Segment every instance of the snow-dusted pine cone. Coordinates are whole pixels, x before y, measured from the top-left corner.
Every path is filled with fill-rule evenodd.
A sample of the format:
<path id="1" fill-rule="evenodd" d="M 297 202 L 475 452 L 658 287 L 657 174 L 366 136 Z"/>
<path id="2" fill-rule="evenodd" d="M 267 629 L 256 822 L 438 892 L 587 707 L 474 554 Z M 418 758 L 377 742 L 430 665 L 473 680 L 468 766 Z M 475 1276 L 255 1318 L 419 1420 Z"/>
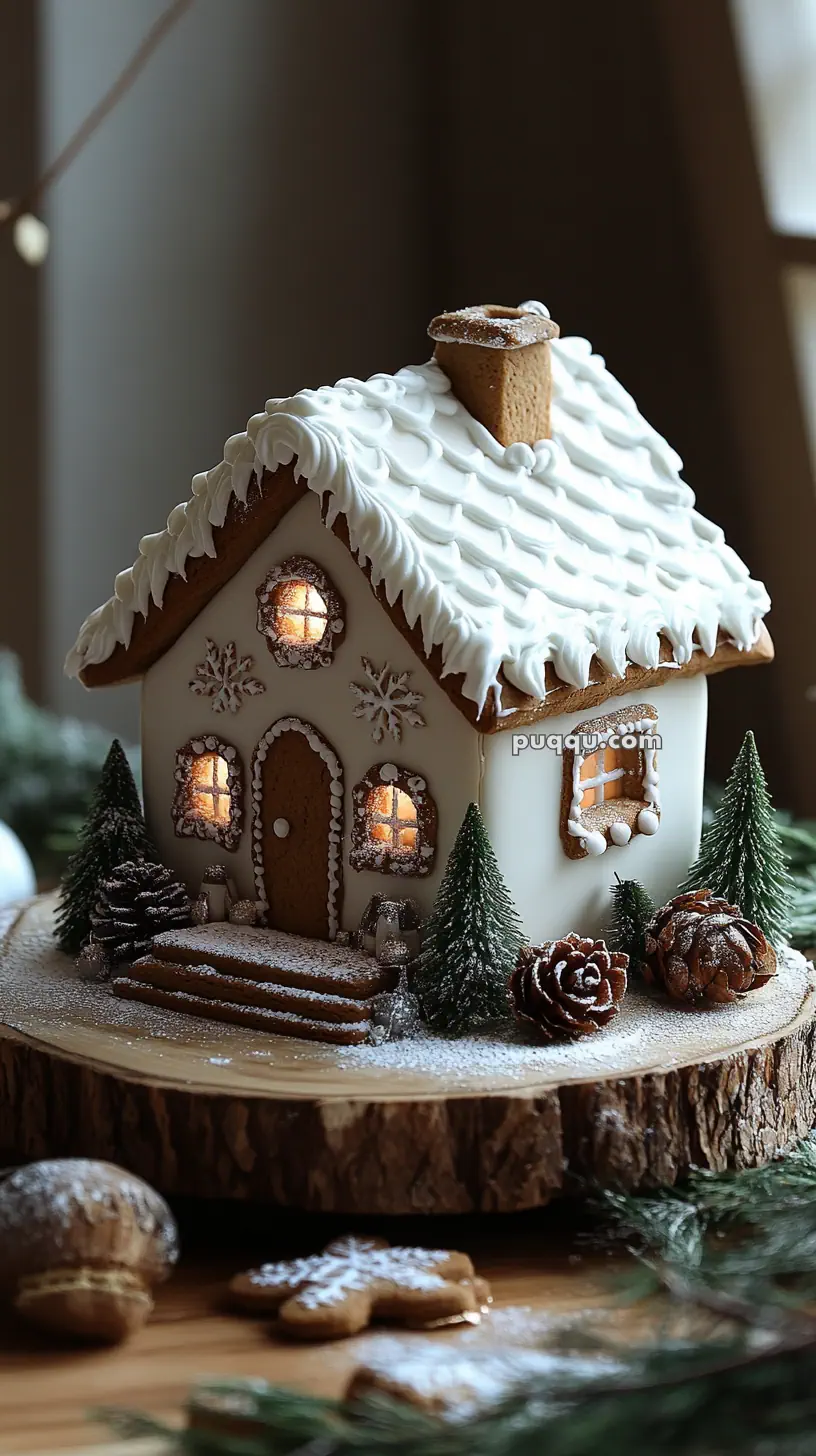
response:
<path id="1" fill-rule="evenodd" d="M 523 947 L 510 982 L 511 1001 L 517 1020 L 533 1029 L 543 1040 L 575 1039 L 597 1032 L 609 1023 L 617 1013 L 626 990 L 628 958 L 623 952 L 610 952 L 603 940 L 584 939 L 574 933 L 541 946 Z"/>
<path id="2" fill-rule="evenodd" d="M 697 1006 L 734 1002 L 743 995 L 766 984 L 776 971 L 776 956 L 761 930 L 742 916 L 740 909 L 715 896 L 707 888 L 679 895 L 658 910 L 646 928 L 645 938 L 646 960 L 643 973 L 647 980 L 662 987 L 672 999 Z"/>
<path id="3" fill-rule="evenodd" d="M 123 862 L 99 887 L 99 897 L 91 918 L 93 940 L 104 949 L 111 963 L 131 962 L 149 952 L 153 938 L 160 932 L 186 926 L 190 923 L 190 901 L 185 887 L 163 865 L 143 860 Z"/>

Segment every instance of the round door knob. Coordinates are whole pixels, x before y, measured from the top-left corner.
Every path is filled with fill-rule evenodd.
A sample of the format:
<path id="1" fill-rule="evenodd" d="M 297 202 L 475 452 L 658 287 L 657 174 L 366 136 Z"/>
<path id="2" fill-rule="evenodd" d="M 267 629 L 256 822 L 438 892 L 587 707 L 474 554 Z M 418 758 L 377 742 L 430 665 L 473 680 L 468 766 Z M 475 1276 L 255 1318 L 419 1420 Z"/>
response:
<path id="1" fill-rule="evenodd" d="M 280 838 L 286 838 L 291 830 L 289 822 L 286 818 L 280 817 L 275 819 L 272 827 L 275 835 Z"/>

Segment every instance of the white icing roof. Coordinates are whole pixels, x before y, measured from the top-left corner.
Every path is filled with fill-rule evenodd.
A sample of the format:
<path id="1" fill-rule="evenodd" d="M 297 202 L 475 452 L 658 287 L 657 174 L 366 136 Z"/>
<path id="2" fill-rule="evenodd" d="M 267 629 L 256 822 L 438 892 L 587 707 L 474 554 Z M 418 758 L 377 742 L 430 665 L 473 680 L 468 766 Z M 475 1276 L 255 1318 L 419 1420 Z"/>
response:
<path id="1" fill-rule="evenodd" d="M 553 341 L 552 438 L 534 445 L 501 446 L 452 394 L 448 380 L 435 362 L 300 393 L 290 399 L 272 401 L 226 444 L 223 463 L 193 479 L 193 498 L 171 511 L 166 531 L 142 538 L 136 564 L 116 578 L 114 596 L 87 619 L 65 665 L 69 675 L 108 658 L 118 644 L 128 645 L 136 612 L 145 614 L 152 599 L 160 608 L 169 575 L 184 574 L 187 557 L 215 554 L 212 529 L 223 524 L 232 495 L 244 500 L 254 471 L 292 462 L 311 490 L 328 496 L 327 524 L 344 515 L 353 549 L 393 603 L 399 595 L 409 624 L 420 623 L 426 652 L 440 644 L 445 672 L 464 674 L 463 693 L 481 707 L 501 668 L 509 682 L 538 699 L 545 697 L 545 664 L 551 661 L 560 679 L 579 688 L 587 685 L 593 653 L 617 676 L 631 664 L 656 667 L 663 633 L 680 665 L 697 649 L 713 655 L 719 630 L 744 651 L 753 646 L 770 603 L 766 591 L 725 543 L 722 531 L 695 511 L 693 491 L 680 479 L 681 460 L 640 415 L 632 399 L 582 338 Z"/>

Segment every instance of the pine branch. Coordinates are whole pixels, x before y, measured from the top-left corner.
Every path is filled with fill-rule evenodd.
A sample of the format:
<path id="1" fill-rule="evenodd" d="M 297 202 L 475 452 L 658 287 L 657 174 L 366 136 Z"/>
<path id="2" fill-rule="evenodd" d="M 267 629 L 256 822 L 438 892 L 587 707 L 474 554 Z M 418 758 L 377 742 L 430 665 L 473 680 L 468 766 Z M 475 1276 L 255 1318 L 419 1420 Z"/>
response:
<path id="1" fill-rule="evenodd" d="M 469 1420 L 441 1420 L 389 1399 L 367 1400 L 356 1405 L 326 1402 L 252 1382 L 221 1382 L 213 1389 L 247 1418 L 246 1433 L 202 1426 L 168 1436 L 181 1456 L 391 1456 L 592 1456 L 634 1456 L 642 1451 L 681 1456 L 812 1456 L 816 1449 L 816 1319 L 801 1305 L 811 1286 L 800 1270 L 816 1272 L 816 1138 L 766 1168 L 735 1174 L 696 1173 L 684 1187 L 643 1198 L 617 1193 L 600 1194 L 598 1205 L 606 1217 L 606 1239 L 636 1242 L 639 1261 L 632 1267 L 651 1271 L 681 1311 L 704 1319 L 699 1335 L 679 1340 L 665 1332 L 645 1347 L 628 1351 L 611 1347 L 616 1365 L 588 1375 L 587 1350 L 610 1354 L 610 1346 L 588 1336 L 574 1343 L 575 1359 L 553 1361 L 554 1374 L 525 1379 L 498 1405 Z M 136 1421 L 133 1433 L 150 1429 Z"/>

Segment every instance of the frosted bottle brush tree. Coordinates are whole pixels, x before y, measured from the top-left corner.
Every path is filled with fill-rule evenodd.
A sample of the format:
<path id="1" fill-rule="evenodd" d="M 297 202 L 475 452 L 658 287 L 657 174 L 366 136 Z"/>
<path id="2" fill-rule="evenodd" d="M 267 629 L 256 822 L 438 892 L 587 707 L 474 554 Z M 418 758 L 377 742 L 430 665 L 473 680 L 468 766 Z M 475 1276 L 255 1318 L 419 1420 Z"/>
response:
<path id="1" fill-rule="evenodd" d="M 629 958 L 630 973 L 637 973 L 645 960 L 645 935 L 646 927 L 654 912 L 655 907 L 649 894 L 637 880 L 622 880 L 616 875 L 612 891 L 612 924 L 608 937 L 610 950 L 624 952 Z"/>
<path id="2" fill-rule="evenodd" d="M 128 761 L 118 740 L 114 740 L 108 753 L 87 819 L 80 833 L 77 851 L 70 859 L 62 885 L 56 924 L 58 944 L 63 951 L 75 955 L 87 940 L 91 927 L 91 916 L 96 904 L 100 884 L 122 862 L 141 858 L 156 859 L 156 852 L 148 835 L 137 788 Z"/>
<path id="3" fill-rule="evenodd" d="M 748 730 L 726 785 L 713 821 L 704 833 L 699 855 L 682 887 L 683 891 L 709 888 L 714 895 L 739 907 L 745 918 L 759 927 L 777 950 L 786 942 L 790 918 L 793 886 L 753 733 Z"/>
<path id="4" fill-rule="evenodd" d="M 478 806 L 471 802 L 454 844 L 428 925 L 414 985 L 429 1023 L 436 1029 L 461 1032 L 477 1028 L 508 1015 L 508 985 L 523 939 L 521 926 L 488 837 Z"/>

